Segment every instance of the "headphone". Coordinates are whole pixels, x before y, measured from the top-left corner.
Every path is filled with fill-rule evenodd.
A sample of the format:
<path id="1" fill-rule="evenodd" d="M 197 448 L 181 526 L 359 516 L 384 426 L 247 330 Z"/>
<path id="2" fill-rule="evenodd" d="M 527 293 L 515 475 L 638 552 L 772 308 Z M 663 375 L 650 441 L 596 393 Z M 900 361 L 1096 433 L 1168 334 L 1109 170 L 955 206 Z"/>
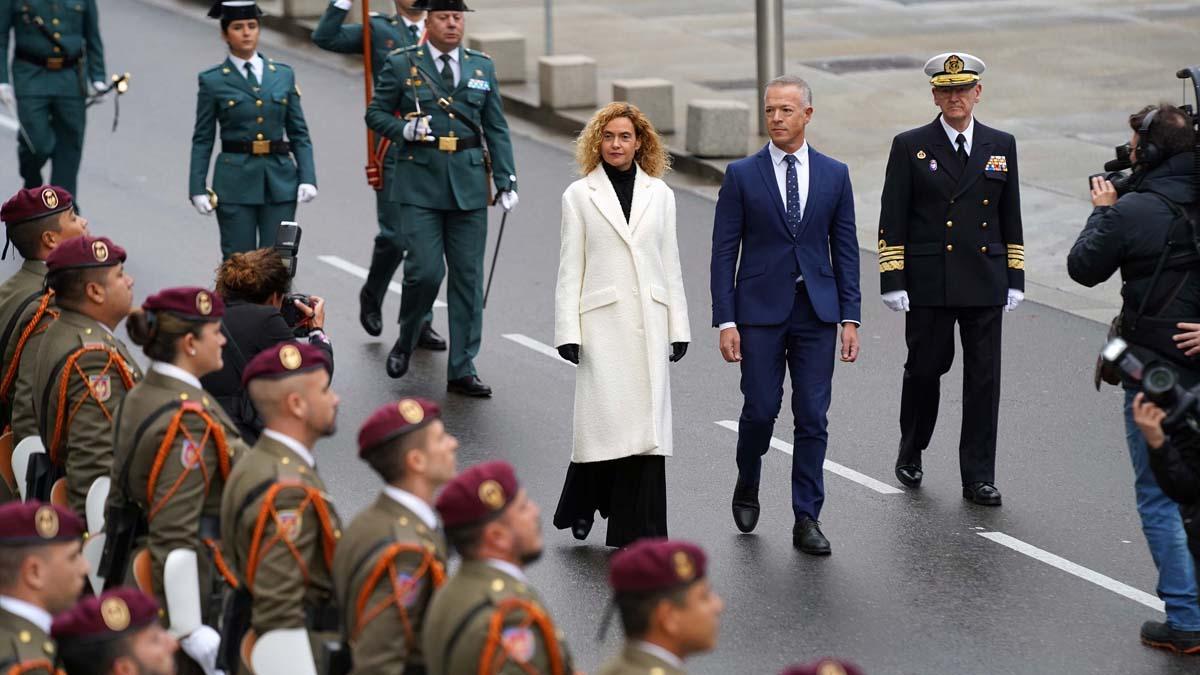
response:
<path id="1" fill-rule="evenodd" d="M 1138 163 L 1150 167 L 1156 166 L 1163 160 L 1161 148 L 1149 140 L 1149 133 L 1152 125 L 1157 116 L 1158 108 L 1154 108 L 1147 112 L 1137 132 L 1139 139 L 1137 149 Z"/>

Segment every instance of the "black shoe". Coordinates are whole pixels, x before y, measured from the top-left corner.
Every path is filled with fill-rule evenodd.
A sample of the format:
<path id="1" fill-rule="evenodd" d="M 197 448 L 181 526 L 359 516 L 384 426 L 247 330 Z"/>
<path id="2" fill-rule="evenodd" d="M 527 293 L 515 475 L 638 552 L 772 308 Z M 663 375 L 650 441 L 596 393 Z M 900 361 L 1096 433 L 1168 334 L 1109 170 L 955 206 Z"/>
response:
<path id="1" fill-rule="evenodd" d="M 829 555 L 831 551 L 830 542 L 823 534 L 817 521 L 807 517 L 802 517 L 793 527 L 793 546 L 802 552 L 812 555 Z"/>
<path id="2" fill-rule="evenodd" d="M 1001 494 L 995 486 L 989 483 L 983 482 L 977 482 L 963 487 L 963 497 L 978 505 L 989 506 L 1000 506 L 1002 502 Z"/>
<path id="3" fill-rule="evenodd" d="M 386 360 L 386 371 L 388 376 L 392 378 L 399 378 L 406 374 L 409 368 L 410 354 L 402 350 L 400 340 L 397 341 L 389 353 Z"/>
<path id="4" fill-rule="evenodd" d="M 448 381 L 447 386 L 447 391 L 473 397 L 485 398 L 492 396 L 492 389 L 481 381 L 476 375 L 471 375 Z"/>
<path id="5" fill-rule="evenodd" d="M 732 500 L 732 511 L 735 524 L 742 533 L 751 533 L 755 528 L 759 519 L 760 509 L 758 497 L 759 486 L 746 484 L 739 478 L 736 484 Z"/>
<path id="6" fill-rule="evenodd" d="M 579 518 L 574 523 L 571 529 L 573 536 L 578 540 L 585 540 L 590 532 L 594 521 L 590 519 Z"/>
<path id="7" fill-rule="evenodd" d="M 900 482 L 905 486 L 911 488 L 916 488 L 920 487 L 923 477 L 923 471 L 921 467 L 916 465 L 899 465 L 895 467 L 895 475 Z"/>
<path id="8" fill-rule="evenodd" d="M 447 348 L 447 343 L 432 327 L 431 323 L 423 323 L 417 343 L 418 348 L 434 351 L 445 351 Z"/>
<path id="9" fill-rule="evenodd" d="M 379 303 L 373 302 L 365 287 L 360 292 L 359 300 L 360 304 L 360 323 L 366 332 L 372 336 L 380 336 L 382 332 L 382 323 L 381 310 Z"/>
<path id="10" fill-rule="evenodd" d="M 1185 631 L 1176 629 L 1165 623 L 1153 621 L 1147 621 L 1142 625 L 1140 633 L 1141 642 L 1147 646 L 1168 650 L 1178 654 L 1200 654 L 1200 631 Z"/>

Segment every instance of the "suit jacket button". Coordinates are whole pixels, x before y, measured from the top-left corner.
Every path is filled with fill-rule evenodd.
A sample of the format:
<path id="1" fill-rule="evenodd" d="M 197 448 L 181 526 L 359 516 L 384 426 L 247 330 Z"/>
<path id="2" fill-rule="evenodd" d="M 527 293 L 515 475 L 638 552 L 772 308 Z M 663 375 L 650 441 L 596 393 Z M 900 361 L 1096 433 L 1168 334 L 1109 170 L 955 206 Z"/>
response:
<path id="1" fill-rule="evenodd" d="M 953 246 L 952 244 L 946 246 L 946 251 L 948 252 L 952 252 L 953 250 Z"/>
<path id="2" fill-rule="evenodd" d="M 953 222 L 952 220 L 948 220 L 947 222 L 946 220 L 946 227 L 951 228 L 949 227 L 953 227 Z"/>
<path id="3" fill-rule="evenodd" d="M 981 227 L 983 228 L 987 228 L 988 227 L 988 223 L 985 221 L 981 223 Z"/>
<path id="4" fill-rule="evenodd" d="M 980 252 L 985 254 L 988 252 L 988 248 L 985 244 L 985 246 L 981 246 L 980 251 Z"/>
<path id="5" fill-rule="evenodd" d="M 983 199 L 982 201 L 982 205 L 984 206 L 988 206 L 990 202 L 989 201 L 988 199 Z"/>

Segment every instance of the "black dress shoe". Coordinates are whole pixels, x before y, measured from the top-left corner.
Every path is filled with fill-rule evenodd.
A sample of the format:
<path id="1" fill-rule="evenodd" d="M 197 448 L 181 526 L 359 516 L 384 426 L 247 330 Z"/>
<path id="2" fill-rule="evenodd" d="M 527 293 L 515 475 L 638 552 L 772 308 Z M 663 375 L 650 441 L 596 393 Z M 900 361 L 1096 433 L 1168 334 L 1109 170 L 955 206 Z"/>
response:
<path id="1" fill-rule="evenodd" d="M 1164 622 L 1147 621 L 1141 627 L 1140 636 L 1142 643 L 1151 647 L 1169 650 L 1178 654 L 1200 654 L 1200 631 L 1185 631 L 1174 628 Z"/>
<path id="2" fill-rule="evenodd" d="M 1002 502 L 1001 494 L 995 486 L 989 483 L 983 482 L 977 482 L 963 487 L 963 497 L 978 505 L 991 506 L 1000 506 Z"/>
<path id="3" fill-rule="evenodd" d="M 912 465 L 899 465 L 895 467 L 895 475 L 900 482 L 907 487 L 912 488 L 919 488 L 923 478 L 923 471 L 920 466 Z"/>
<path id="4" fill-rule="evenodd" d="M 483 398 L 492 396 L 492 389 L 481 381 L 476 375 L 471 375 L 448 381 L 447 387 L 447 391 L 473 397 Z"/>
<path id="5" fill-rule="evenodd" d="M 447 343 L 432 327 L 431 323 L 423 323 L 418 339 L 417 346 L 420 348 L 432 351 L 445 351 L 447 348 Z"/>
<path id="6" fill-rule="evenodd" d="M 386 358 L 386 371 L 388 376 L 392 378 L 401 378 L 409 369 L 410 354 L 401 349 L 400 341 L 398 339 Z"/>
<path id="7" fill-rule="evenodd" d="M 754 530 L 758 522 L 760 511 L 758 496 L 759 486 L 756 484 L 752 485 L 743 483 L 740 477 L 736 484 L 732 500 L 732 511 L 735 524 L 742 533 L 748 533 Z"/>
<path id="8" fill-rule="evenodd" d="M 381 309 L 378 303 L 374 302 L 370 297 L 365 287 L 360 292 L 359 300 L 360 304 L 360 322 L 365 331 L 372 336 L 379 336 L 382 332 L 382 324 Z"/>
<path id="9" fill-rule="evenodd" d="M 793 546 L 802 552 L 812 555 L 829 555 L 831 551 L 831 546 L 829 541 L 823 534 L 817 521 L 807 517 L 803 517 L 794 525 L 793 534 Z"/>
<path id="10" fill-rule="evenodd" d="M 579 518 L 575 521 L 571 529 L 573 536 L 578 540 L 585 540 L 590 532 L 594 521 L 590 519 Z"/>

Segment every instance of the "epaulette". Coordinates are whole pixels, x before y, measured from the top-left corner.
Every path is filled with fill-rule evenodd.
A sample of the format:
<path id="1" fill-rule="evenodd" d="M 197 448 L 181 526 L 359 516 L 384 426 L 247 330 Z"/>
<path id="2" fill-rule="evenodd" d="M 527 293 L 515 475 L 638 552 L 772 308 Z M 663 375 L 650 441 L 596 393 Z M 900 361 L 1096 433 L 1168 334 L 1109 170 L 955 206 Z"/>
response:
<path id="1" fill-rule="evenodd" d="M 474 56 L 480 56 L 489 60 L 493 59 L 487 53 L 469 48 L 463 48 L 467 53 Z"/>
<path id="2" fill-rule="evenodd" d="M 115 347 L 115 341 L 112 335 L 106 331 L 97 331 L 91 328 L 86 328 L 78 334 L 78 338 L 82 347 L 95 346 Z"/>
<path id="3" fill-rule="evenodd" d="M 272 66 L 276 67 L 285 68 L 292 70 L 292 67 L 286 63 L 280 62 L 270 58 L 266 58 L 265 61 L 268 68 Z"/>
<path id="4" fill-rule="evenodd" d="M 230 69 L 222 63 L 213 66 L 200 72 L 201 76 L 205 75 L 231 72 L 231 69 Z"/>
<path id="5" fill-rule="evenodd" d="M 410 45 L 406 46 L 400 47 L 389 52 L 388 57 L 395 55 L 408 51 L 416 49 L 419 45 Z"/>

